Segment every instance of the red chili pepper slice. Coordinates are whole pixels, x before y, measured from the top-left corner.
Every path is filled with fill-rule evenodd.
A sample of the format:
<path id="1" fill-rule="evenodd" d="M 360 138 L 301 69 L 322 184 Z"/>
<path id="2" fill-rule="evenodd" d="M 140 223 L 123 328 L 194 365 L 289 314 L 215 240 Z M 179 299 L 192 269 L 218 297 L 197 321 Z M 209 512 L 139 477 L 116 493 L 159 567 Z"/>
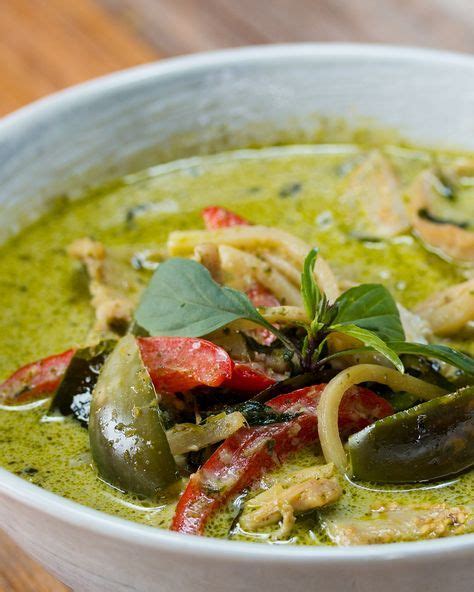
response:
<path id="1" fill-rule="evenodd" d="M 251 225 L 248 221 L 231 211 L 221 206 L 211 206 L 202 210 L 202 217 L 203 217 L 206 229 L 211 230 L 240 225 Z"/>
<path id="2" fill-rule="evenodd" d="M 264 426 L 242 428 L 225 441 L 191 478 L 177 505 L 171 528 L 172 530 L 191 534 L 202 535 L 209 519 L 216 510 L 224 505 L 235 495 L 253 483 L 265 473 L 280 463 L 290 454 L 318 440 L 316 407 L 325 384 L 302 389 L 275 398 L 268 403 L 276 411 L 302 413 L 291 421 Z M 341 431 L 346 436 L 361 429 L 373 421 L 392 413 L 392 407 L 388 403 L 369 390 L 359 387 L 353 387 L 346 394 L 340 408 L 339 423 Z"/>
<path id="3" fill-rule="evenodd" d="M 247 393 L 258 393 L 276 382 L 274 379 L 258 369 L 244 363 L 235 362 L 231 378 L 225 381 L 221 386 L 234 390 Z"/>
<path id="4" fill-rule="evenodd" d="M 57 390 L 67 368 L 76 350 L 70 349 L 60 354 L 53 355 L 21 367 L 0 385 L 0 401 L 10 404 L 21 403 L 33 398 L 38 398 L 42 395 L 50 394 Z"/>
<path id="5" fill-rule="evenodd" d="M 143 361 L 149 372 L 156 389 L 160 391 L 170 393 L 188 390 L 200 385 L 215 387 L 232 378 L 233 362 L 225 350 L 207 340 L 191 338 L 173 337 L 147 337 L 137 339 Z M 76 350 L 71 349 L 61 354 L 54 355 L 29 364 L 19 369 L 0 385 L 0 400 L 10 404 L 23 402 L 29 399 L 53 393 L 57 390 Z"/>
<path id="6" fill-rule="evenodd" d="M 189 390 L 197 386 L 204 385 L 212 387 L 218 387 L 226 380 L 231 379 L 233 366 L 233 362 L 225 350 L 211 342 L 203 339 L 180 337 L 146 337 L 137 339 L 143 361 L 149 372 L 156 390 L 170 393 Z"/>

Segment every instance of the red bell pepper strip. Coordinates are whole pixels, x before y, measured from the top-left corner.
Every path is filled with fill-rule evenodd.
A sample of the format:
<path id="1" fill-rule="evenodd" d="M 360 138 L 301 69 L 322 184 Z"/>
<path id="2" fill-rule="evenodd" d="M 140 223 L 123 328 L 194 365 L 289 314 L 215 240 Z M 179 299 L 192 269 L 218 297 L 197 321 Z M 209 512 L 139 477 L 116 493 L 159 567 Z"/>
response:
<path id="1" fill-rule="evenodd" d="M 211 230 L 239 225 L 251 225 L 248 221 L 231 211 L 221 206 L 211 206 L 202 210 L 202 216 L 207 230 Z"/>
<path id="2" fill-rule="evenodd" d="M 226 504 L 231 498 L 256 481 L 266 472 L 279 464 L 290 454 L 318 440 L 317 421 L 317 407 L 320 395 L 325 385 L 317 385 L 276 397 L 267 404 L 277 411 L 300 413 L 294 420 L 265 426 L 242 428 L 226 440 L 191 478 L 177 505 L 171 527 L 175 531 L 191 534 L 202 535 L 209 519 L 216 510 Z M 339 413 L 339 425 L 342 433 L 346 436 L 361 429 L 372 422 L 393 412 L 391 405 L 366 388 L 352 387 L 345 395 Z"/>
<path id="3" fill-rule="evenodd" d="M 0 402 L 4 402 L 10 404 L 21 403 L 33 398 L 38 398 L 42 395 L 50 394 L 56 391 L 76 350 L 70 349 L 60 354 L 54 355 L 26 365 L 20 368 L 0 385 Z"/>
<path id="4" fill-rule="evenodd" d="M 225 350 L 207 340 L 176 337 L 148 337 L 137 339 L 142 358 L 158 391 L 170 393 L 189 390 L 200 385 L 215 387 L 232 378 L 233 362 Z M 10 404 L 19 403 L 41 396 L 54 393 L 58 388 L 76 350 L 71 349 L 63 353 L 51 356 L 29 364 L 19 369 L 0 385 L 0 401 Z"/>
<path id="5" fill-rule="evenodd" d="M 233 362 L 225 350 L 209 341 L 195 338 L 179 337 L 146 337 L 137 339 L 143 361 L 149 372 L 154 385 L 158 392 L 162 391 L 170 393 L 189 390 L 197 386 L 204 385 L 212 387 L 218 387 L 226 380 L 231 379 L 233 366 Z"/>
<path id="6" fill-rule="evenodd" d="M 244 393 L 257 393 L 265 389 L 275 383 L 276 381 L 265 373 L 245 363 L 235 362 L 232 372 L 231 378 L 223 382 L 221 386 L 227 388 Z"/>

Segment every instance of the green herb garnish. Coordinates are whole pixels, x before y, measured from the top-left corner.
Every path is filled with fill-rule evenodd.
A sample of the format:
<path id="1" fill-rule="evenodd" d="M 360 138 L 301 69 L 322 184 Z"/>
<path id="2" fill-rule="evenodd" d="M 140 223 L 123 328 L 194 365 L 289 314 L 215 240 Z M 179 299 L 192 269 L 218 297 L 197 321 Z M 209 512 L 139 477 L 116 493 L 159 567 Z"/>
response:
<path id="1" fill-rule="evenodd" d="M 244 293 L 231 288 L 221 286 L 214 281 L 206 268 L 195 261 L 179 258 L 173 258 L 159 265 L 143 295 L 135 315 L 135 325 L 151 335 L 200 337 L 238 320 L 247 320 L 257 324 L 272 332 L 292 354 L 296 354 L 303 372 L 314 372 L 331 359 L 343 355 L 368 351 L 378 352 L 391 362 L 401 373 L 405 369 L 398 355 L 411 354 L 443 361 L 458 368 L 469 375 L 474 375 L 474 359 L 451 348 L 440 345 L 429 345 L 405 342 L 405 337 L 397 305 L 389 291 L 381 284 L 364 284 L 351 288 L 339 296 L 333 304 L 329 304 L 326 296 L 317 285 L 313 272 L 318 252 L 313 248 L 305 259 L 301 281 L 301 292 L 308 319 L 305 336 L 299 344 L 295 342 L 279 329 L 266 321 Z M 328 355 L 326 346 L 328 336 L 335 332 L 342 333 L 361 342 L 362 346 Z"/>

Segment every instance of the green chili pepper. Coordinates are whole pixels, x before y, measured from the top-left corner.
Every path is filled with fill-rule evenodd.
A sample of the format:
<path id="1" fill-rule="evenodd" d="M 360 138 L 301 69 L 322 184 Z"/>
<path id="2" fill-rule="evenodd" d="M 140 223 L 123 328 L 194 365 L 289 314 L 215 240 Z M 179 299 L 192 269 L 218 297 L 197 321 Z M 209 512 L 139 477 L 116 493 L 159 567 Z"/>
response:
<path id="1" fill-rule="evenodd" d="M 100 475 L 108 483 L 122 490 L 149 497 L 155 497 L 178 479 L 177 468 L 166 437 L 155 391 L 149 375 L 142 361 L 136 340 L 133 336 L 129 335 L 120 340 L 114 350 L 105 362 L 94 390 L 91 405 L 89 425 L 89 434 L 92 455 Z"/>
<path id="2" fill-rule="evenodd" d="M 390 483 L 421 482 L 439 479 L 456 474 L 474 465 L 474 387 L 466 387 L 451 394 L 445 395 L 377 421 L 349 438 L 348 449 L 354 478 L 361 480 Z"/>

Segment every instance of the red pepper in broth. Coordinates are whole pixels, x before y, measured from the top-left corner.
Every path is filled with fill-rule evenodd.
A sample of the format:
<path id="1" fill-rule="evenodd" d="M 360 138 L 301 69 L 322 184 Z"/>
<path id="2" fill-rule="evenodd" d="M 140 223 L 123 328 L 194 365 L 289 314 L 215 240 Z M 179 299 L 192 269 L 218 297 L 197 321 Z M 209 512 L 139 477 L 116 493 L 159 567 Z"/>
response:
<path id="1" fill-rule="evenodd" d="M 267 405 L 281 412 L 302 413 L 292 420 L 265 426 L 242 428 L 226 440 L 191 478 L 177 505 L 171 528 L 172 530 L 191 534 L 202 535 L 208 521 L 214 512 L 227 503 L 231 498 L 256 481 L 265 473 L 282 462 L 289 454 L 318 441 L 317 420 L 317 407 L 321 393 L 325 385 L 323 384 L 302 389 L 272 399 Z M 339 424 L 342 434 L 346 436 L 393 412 L 391 405 L 371 391 L 360 387 L 352 387 L 346 394 L 341 404 L 339 416 Z"/>
<path id="2" fill-rule="evenodd" d="M 231 380 L 234 364 L 226 351 L 213 343 L 202 339 L 175 337 L 146 337 L 137 339 L 143 361 L 149 372 L 155 387 L 158 391 L 170 393 L 189 390 L 200 385 L 218 387 L 225 381 Z M 57 390 L 76 351 L 74 348 L 29 364 L 18 370 L 0 385 L 0 401 L 8 404 L 19 403 L 53 393 Z"/>
<path id="3" fill-rule="evenodd" d="M 202 210 L 202 216 L 207 230 L 211 230 L 241 225 L 251 225 L 248 221 L 231 211 L 221 206 L 210 206 Z"/>
<path id="4" fill-rule="evenodd" d="M 57 390 L 67 368 L 71 360 L 75 353 L 76 349 L 70 349 L 60 354 L 53 355 L 32 363 L 26 365 L 20 368 L 15 372 L 0 385 L 0 402 L 4 402 L 9 404 L 20 403 L 45 395 L 50 394 Z"/>
<path id="5" fill-rule="evenodd" d="M 180 337 L 145 337 L 137 339 L 142 358 L 157 391 L 162 391 L 170 393 L 189 390 L 201 385 L 213 387 L 218 387 L 226 380 L 230 380 L 232 376 L 233 362 L 225 350 L 211 342 L 203 339 Z"/>
<path id="6" fill-rule="evenodd" d="M 248 393 L 257 393 L 265 389 L 275 383 L 275 380 L 260 370 L 248 364 L 237 362 L 235 362 L 234 365 L 231 378 L 225 381 L 222 386 L 236 391 Z"/>

